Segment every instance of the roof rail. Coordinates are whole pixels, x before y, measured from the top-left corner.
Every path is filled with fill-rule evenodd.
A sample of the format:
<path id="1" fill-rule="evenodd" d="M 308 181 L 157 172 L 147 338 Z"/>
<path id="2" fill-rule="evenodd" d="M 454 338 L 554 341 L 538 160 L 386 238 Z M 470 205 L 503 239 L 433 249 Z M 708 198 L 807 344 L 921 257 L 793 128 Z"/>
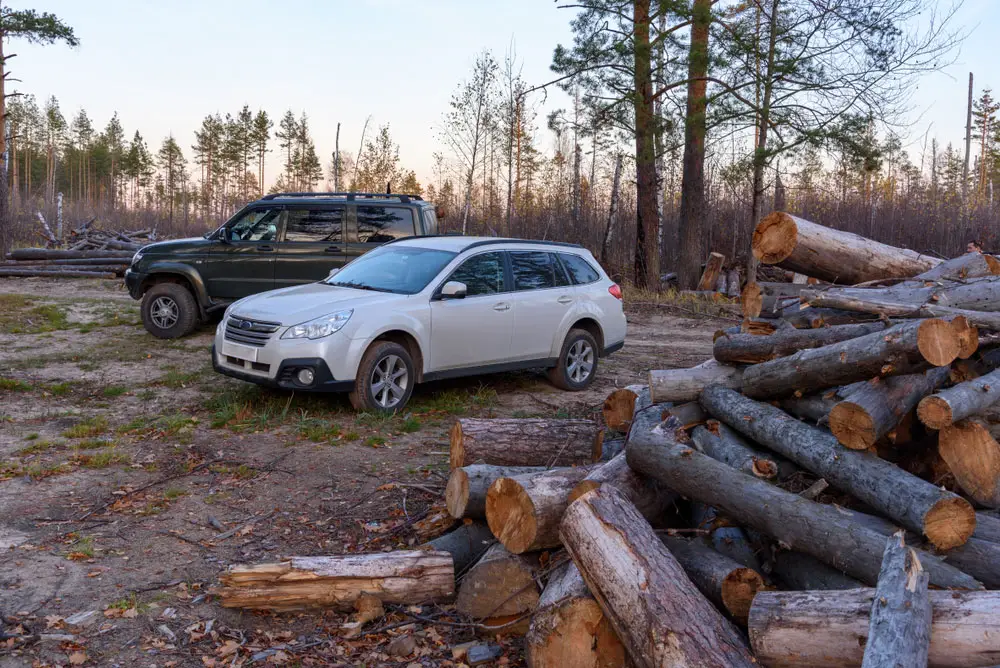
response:
<path id="1" fill-rule="evenodd" d="M 411 200 L 422 201 L 422 197 L 414 194 L 384 193 L 352 192 L 280 192 L 266 195 L 260 200 L 273 200 L 279 198 L 343 198 L 348 201 L 352 201 L 356 199 L 396 199 L 403 203 L 409 203 Z"/>

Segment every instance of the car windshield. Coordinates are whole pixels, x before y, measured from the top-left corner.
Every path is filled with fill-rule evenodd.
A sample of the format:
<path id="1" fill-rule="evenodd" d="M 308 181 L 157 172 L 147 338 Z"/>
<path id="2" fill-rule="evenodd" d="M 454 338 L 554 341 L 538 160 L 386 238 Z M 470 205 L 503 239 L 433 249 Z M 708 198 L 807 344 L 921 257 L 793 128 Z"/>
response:
<path id="1" fill-rule="evenodd" d="M 322 282 L 328 285 L 402 294 L 415 294 L 423 290 L 434 277 L 457 255 L 453 252 L 406 246 L 395 246 L 390 248 L 378 249 L 364 255 L 346 265 L 340 272 Z"/>

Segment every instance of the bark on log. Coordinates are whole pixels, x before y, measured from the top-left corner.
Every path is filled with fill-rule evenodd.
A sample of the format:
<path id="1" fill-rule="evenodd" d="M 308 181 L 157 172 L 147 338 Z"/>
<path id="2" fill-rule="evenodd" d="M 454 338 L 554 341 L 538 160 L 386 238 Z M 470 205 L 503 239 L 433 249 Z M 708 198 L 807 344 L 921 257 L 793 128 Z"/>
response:
<path id="1" fill-rule="evenodd" d="M 748 282 L 741 295 L 741 309 L 745 321 L 749 320 L 753 320 L 761 316 L 764 304 L 764 300 L 760 288 L 755 281 L 753 282 Z"/>
<path id="2" fill-rule="evenodd" d="M 574 487 L 589 474 L 595 470 L 595 466 L 554 469 L 496 480 L 488 490 L 486 504 L 486 516 L 490 529 L 499 541 L 511 552 L 516 554 L 559 546 L 559 523 L 570 500 L 569 496 Z"/>
<path id="3" fill-rule="evenodd" d="M 95 258 L 73 259 L 37 260 L 20 261 L 14 260 L 0 262 L 0 266 L 11 267 L 46 266 L 78 266 L 113 265 L 117 267 L 128 267 L 131 263 L 131 257 L 99 257 Z"/>
<path id="4" fill-rule="evenodd" d="M 569 561 L 553 572 L 543 591 L 526 638 L 526 660 L 530 668 L 614 668 L 626 665 L 625 648 L 595 599 L 590 593 L 576 565 Z"/>
<path id="5" fill-rule="evenodd" d="M 785 306 L 776 317 L 780 317 L 794 327 L 799 329 L 818 328 L 874 321 L 879 319 L 879 313 L 862 313 L 841 308 L 822 308 L 799 303 Z"/>
<path id="6" fill-rule="evenodd" d="M 716 290 L 716 286 L 725 261 L 725 256 L 716 252 L 711 252 L 706 262 L 704 270 L 696 287 L 698 291 Z"/>
<path id="7" fill-rule="evenodd" d="M 941 260 L 912 251 L 883 244 L 852 233 L 836 230 L 781 212 L 776 211 L 768 215 L 757 225 L 752 238 L 752 253 L 765 264 L 778 264 L 781 268 L 802 273 L 826 281 L 853 284 L 879 279 L 911 277 L 941 264 Z"/>
<path id="8" fill-rule="evenodd" d="M 486 519 L 486 498 L 489 487 L 499 478 L 543 471 L 545 467 L 510 467 L 476 464 L 453 469 L 449 477 L 445 493 L 446 506 L 451 516 L 457 519 L 467 518 L 478 519 Z"/>
<path id="9" fill-rule="evenodd" d="M 976 512 L 977 525 L 973 537 L 993 543 L 1000 544 L 1000 519 L 993 515 L 983 512 Z"/>
<path id="10" fill-rule="evenodd" d="M 54 269 L 0 269 L 0 277 L 39 277 L 62 278 L 115 279 L 117 275 L 112 272 L 78 271 L 70 269 L 66 270 Z"/>
<path id="11" fill-rule="evenodd" d="M 862 583 L 838 570 L 807 554 L 793 551 L 783 551 L 775 556 L 772 566 L 771 576 L 777 579 L 785 588 L 793 590 L 839 590 L 859 588 L 865 587 Z"/>
<path id="12" fill-rule="evenodd" d="M 659 480 L 675 492 L 717 508 L 737 522 L 755 528 L 794 549 L 811 555 L 867 584 L 877 582 L 885 537 L 856 523 L 833 507 L 814 502 L 785 491 L 765 481 L 742 474 L 728 466 L 679 443 L 676 424 L 668 421 L 658 430 L 634 435 L 626 447 L 627 461 L 633 469 Z M 981 586 L 975 579 L 946 564 L 928 564 L 932 584 L 949 588 L 977 588 Z"/>
<path id="13" fill-rule="evenodd" d="M 764 589 L 764 581 L 760 574 L 715 551 L 701 541 L 667 536 L 662 539 L 671 554 L 675 557 L 691 580 L 705 596 L 728 612 L 734 619 L 745 626 L 752 600 L 758 591 Z"/>
<path id="14" fill-rule="evenodd" d="M 460 575 L 470 566 L 478 561 L 489 547 L 495 542 L 494 538 L 487 525 L 483 522 L 466 522 L 457 529 L 426 543 L 423 547 L 432 551 L 447 552 L 452 556 L 456 576 Z"/>
<path id="15" fill-rule="evenodd" d="M 947 380 L 949 371 L 948 367 L 938 367 L 923 373 L 902 375 L 882 379 L 877 377 L 833 407 L 828 416 L 829 428 L 840 443 L 851 449 L 864 450 L 869 448 L 898 425 L 917 405 L 922 399 L 935 390 Z"/>
<path id="16" fill-rule="evenodd" d="M 697 529 L 709 532 L 701 538 L 706 545 L 736 562 L 757 572 L 762 572 L 761 563 L 755 546 L 750 540 L 743 528 L 734 525 L 725 518 L 720 516 L 715 508 L 694 500 L 691 504 L 691 524 Z"/>
<path id="17" fill-rule="evenodd" d="M 713 353 L 718 362 L 728 364 L 755 364 L 790 355 L 803 349 L 812 349 L 857 338 L 887 329 L 884 322 L 866 323 L 834 326 L 816 329 L 794 329 L 782 330 L 766 336 L 761 336 L 750 333 L 719 337 L 714 340 Z"/>
<path id="18" fill-rule="evenodd" d="M 995 275 L 1000 275 L 1000 260 L 991 255 L 979 253 L 967 253 L 958 257 L 944 261 L 933 268 L 914 277 L 918 280 L 964 280 Z"/>
<path id="19" fill-rule="evenodd" d="M 928 591 L 928 576 L 914 550 L 907 547 L 901 531 L 888 539 L 879 578 L 872 604 L 868 638 L 864 652 L 862 668 L 893 668 L 900 666 L 919 668 L 927 666 L 932 614 Z"/>
<path id="20" fill-rule="evenodd" d="M 680 405 L 671 407 L 665 411 L 665 413 L 678 419 L 686 430 L 704 422 L 707 417 L 700 405 L 697 401 L 692 401 Z"/>
<path id="21" fill-rule="evenodd" d="M 624 451 L 626 439 L 623 437 L 616 438 L 602 438 L 601 449 L 600 462 L 607 462 L 609 461 Z"/>
<path id="22" fill-rule="evenodd" d="M 712 359 L 695 367 L 687 369 L 653 370 L 649 371 L 649 384 L 651 399 L 654 403 L 671 402 L 685 402 L 695 400 L 700 392 L 709 385 L 720 385 L 737 389 L 741 388 L 742 369 L 720 364 Z"/>
<path id="23" fill-rule="evenodd" d="M 620 432 L 625 432 L 631 422 L 635 407 L 636 400 L 643 387 L 642 385 L 631 385 L 626 387 L 613 390 L 605 400 L 602 409 L 602 414 L 605 424 L 609 429 Z"/>
<path id="24" fill-rule="evenodd" d="M 936 393 L 921 400 L 918 406 L 918 416 L 923 424 L 931 428 L 940 430 L 956 422 L 980 413 L 1000 400 L 1000 368 L 976 379 L 962 383 Z"/>
<path id="25" fill-rule="evenodd" d="M 540 597 L 534 576 L 539 564 L 535 556 L 510 554 L 500 543 L 494 543 L 474 566 L 463 577 L 456 600 L 456 610 L 475 619 L 487 619 L 506 616 L 516 616 L 535 609 Z"/>
<path id="26" fill-rule="evenodd" d="M 705 410 L 752 440 L 766 446 L 852 495 L 881 513 L 901 523 L 903 527 L 921 532 L 939 549 L 949 549 L 963 544 L 973 533 L 975 526 L 975 514 L 970 504 L 960 497 L 912 475 L 871 453 L 843 448 L 831 433 L 798 421 L 774 406 L 754 401 L 726 388 L 711 387 L 702 392 L 700 400 Z"/>
<path id="27" fill-rule="evenodd" d="M 703 668 L 753 666 L 754 662 L 737 628 L 703 598 L 677 561 L 658 538 L 649 525 L 619 491 L 608 485 L 585 494 L 567 509 L 561 528 L 562 539 L 592 593 L 598 601 L 635 663 L 642 668 L 665 666 L 696 665 Z"/>
<path id="28" fill-rule="evenodd" d="M 856 668 L 862 665 L 864 649 L 868 641 L 869 619 L 875 595 L 875 589 L 855 589 L 846 591 L 813 592 L 809 591 L 793 592 L 768 591 L 759 593 L 752 606 L 749 621 L 749 635 L 754 652 L 760 664 L 768 668 Z M 934 668 L 980 668 L 1000 663 L 1000 592 L 953 592 L 931 591 L 929 595 L 932 611 L 928 665 Z"/>
<path id="29" fill-rule="evenodd" d="M 939 433 L 938 451 L 961 488 L 978 503 L 991 508 L 1000 508 L 1000 445 L 985 422 L 976 418 L 969 418 L 942 429 Z"/>
<path id="30" fill-rule="evenodd" d="M 735 431 L 716 420 L 709 420 L 705 426 L 698 426 L 692 432 L 691 437 L 700 452 L 725 463 L 743 473 L 764 479 L 772 479 L 777 477 L 779 472 L 778 462 L 767 454 L 752 447 Z"/>
<path id="31" fill-rule="evenodd" d="M 888 329 L 820 348 L 800 351 L 792 355 L 747 367 L 743 373 L 742 391 L 748 396 L 755 398 L 782 398 L 878 377 L 914 373 L 928 366 L 947 366 L 958 357 L 960 346 L 957 333 L 947 321 L 935 319 L 929 319 L 896 325 Z"/>
<path id="32" fill-rule="evenodd" d="M 602 433 L 595 422 L 589 420 L 567 419 L 516 419 L 496 418 L 492 419 L 460 418 L 450 430 L 450 463 L 452 469 L 471 464 L 486 464 L 506 466 L 567 466 L 595 462 L 595 452 L 599 452 Z"/>
<path id="33" fill-rule="evenodd" d="M 220 576 L 221 588 L 219 593 L 223 607 L 278 610 L 292 610 L 316 607 L 329 607 L 344 611 L 352 610 L 356 600 L 364 594 L 374 595 L 384 602 L 412 605 L 447 599 L 453 595 L 455 575 L 451 553 L 413 550 L 371 554 L 304 557 L 293 557 L 283 562 L 233 566 Z"/>
<path id="34" fill-rule="evenodd" d="M 7 259 L 18 260 L 44 260 L 65 259 L 98 258 L 114 257 L 121 258 L 130 258 L 134 256 L 134 251 L 110 251 L 106 250 L 84 251 L 56 250 L 32 248 L 14 250 L 7 254 Z"/>
<path id="35" fill-rule="evenodd" d="M 737 270 L 733 269 L 727 272 L 727 284 L 726 295 L 731 298 L 739 299 L 741 296 L 741 283 L 739 274 Z"/>
<path id="36" fill-rule="evenodd" d="M 610 485 L 622 492 L 625 496 L 650 523 L 655 523 L 677 499 L 677 496 L 652 479 L 638 474 L 629 467 L 626 461 L 625 453 L 622 452 L 610 461 L 595 468 L 582 480 L 573 487 L 568 497 L 568 502 L 571 503 L 586 493 L 603 485 Z"/>

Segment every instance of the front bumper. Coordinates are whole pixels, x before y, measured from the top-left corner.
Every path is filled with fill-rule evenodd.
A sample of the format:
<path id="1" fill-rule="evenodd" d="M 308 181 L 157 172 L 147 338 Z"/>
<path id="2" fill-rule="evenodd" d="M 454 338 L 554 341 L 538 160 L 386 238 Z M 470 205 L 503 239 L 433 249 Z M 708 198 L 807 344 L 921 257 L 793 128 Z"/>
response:
<path id="1" fill-rule="evenodd" d="M 134 271 L 131 267 L 126 270 L 124 278 L 125 280 L 125 284 L 131 297 L 137 300 L 142 298 L 142 293 L 140 289 L 143 281 L 147 275 Z"/>
<path id="2" fill-rule="evenodd" d="M 279 363 L 276 373 L 272 376 L 243 371 L 233 364 L 221 359 L 217 353 L 215 343 L 212 347 L 213 369 L 220 374 L 272 388 L 303 391 L 332 392 L 343 392 L 353 390 L 354 380 L 343 381 L 335 379 L 326 362 L 321 358 L 297 358 L 284 360 Z M 299 384 L 294 377 L 301 368 L 311 368 L 315 377 L 310 387 Z"/>

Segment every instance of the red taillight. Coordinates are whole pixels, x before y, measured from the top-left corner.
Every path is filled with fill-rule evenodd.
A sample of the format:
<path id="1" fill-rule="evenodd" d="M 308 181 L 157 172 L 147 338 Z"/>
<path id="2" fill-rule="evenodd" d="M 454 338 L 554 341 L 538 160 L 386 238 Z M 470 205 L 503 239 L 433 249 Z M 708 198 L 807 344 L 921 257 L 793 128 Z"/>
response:
<path id="1" fill-rule="evenodd" d="M 622 292 L 620 286 L 616 284 L 612 284 L 608 289 L 609 293 L 614 297 L 619 300 L 623 300 Z"/>

